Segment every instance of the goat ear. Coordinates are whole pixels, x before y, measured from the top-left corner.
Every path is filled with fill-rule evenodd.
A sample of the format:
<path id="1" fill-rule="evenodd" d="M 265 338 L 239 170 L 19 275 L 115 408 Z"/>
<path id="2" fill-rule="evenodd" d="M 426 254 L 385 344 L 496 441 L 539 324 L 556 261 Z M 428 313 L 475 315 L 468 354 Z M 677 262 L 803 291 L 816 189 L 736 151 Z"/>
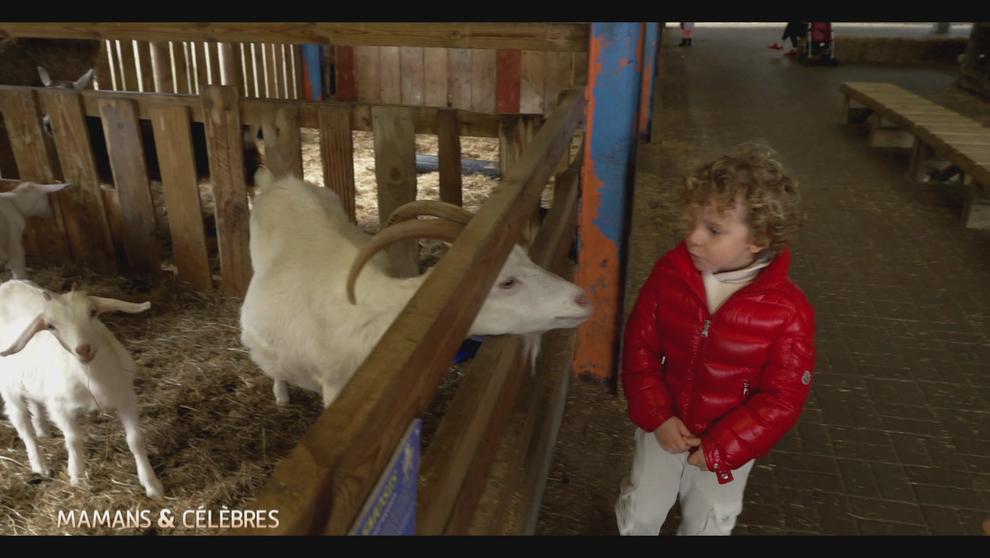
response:
<path id="1" fill-rule="evenodd" d="M 51 87 L 52 83 L 51 79 L 46 69 L 42 66 L 38 66 L 37 68 L 40 78 L 42 82 L 45 87 Z"/>
<path id="2" fill-rule="evenodd" d="M 94 306 L 98 313 L 117 311 L 134 314 L 148 310 L 151 305 L 148 301 L 141 303 L 133 303 L 111 298 L 107 298 L 92 296 L 90 298 L 95 302 Z"/>
<path id="3" fill-rule="evenodd" d="M 21 351 L 33 337 L 37 333 L 47 328 L 48 324 L 44 319 L 42 314 L 39 314 L 28 326 L 11 346 L 4 351 L 0 352 L 0 356 L 5 357 L 15 354 Z"/>
<path id="4" fill-rule="evenodd" d="M 76 80 L 73 84 L 73 88 L 76 90 L 82 90 L 86 89 L 89 85 L 94 75 L 94 69 L 91 68 Z"/>

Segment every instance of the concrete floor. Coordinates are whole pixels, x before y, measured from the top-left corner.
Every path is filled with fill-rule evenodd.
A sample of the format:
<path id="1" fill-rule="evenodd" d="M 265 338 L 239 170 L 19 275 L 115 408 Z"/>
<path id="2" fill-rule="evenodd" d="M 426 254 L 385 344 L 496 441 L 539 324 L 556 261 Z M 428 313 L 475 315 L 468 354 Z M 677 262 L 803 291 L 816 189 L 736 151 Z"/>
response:
<path id="1" fill-rule="evenodd" d="M 915 184 L 906 178 L 907 154 L 867 148 L 864 131 L 841 124 L 842 98 L 837 86 L 844 81 L 890 81 L 990 125 L 990 103 L 953 89 L 955 68 L 873 66 L 805 67 L 766 48 L 780 30 L 758 26 L 698 26 L 692 48 L 677 48 L 678 29 L 668 27 L 661 50 L 654 141 L 641 147 L 638 162 L 628 269 L 627 308 L 631 305 L 654 260 L 678 242 L 666 195 L 692 168 L 748 140 L 761 139 L 771 144 L 802 188 L 809 219 L 795 245 L 792 275 L 816 308 L 818 358 L 815 382 L 801 421 L 769 455 L 759 460 L 752 474 L 735 534 L 981 534 L 981 522 L 990 512 L 990 232 L 966 230 L 959 221 L 965 193 L 956 187 Z M 553 535 L 615 535 L 613 504 L 631 459 L 633 425 L 627 420 L 625 398 L 601 385 L 575 380 L 570 391 L 535 533 Z M 662 532 L 672 533 L 678 521 L 676 506 Z"/>

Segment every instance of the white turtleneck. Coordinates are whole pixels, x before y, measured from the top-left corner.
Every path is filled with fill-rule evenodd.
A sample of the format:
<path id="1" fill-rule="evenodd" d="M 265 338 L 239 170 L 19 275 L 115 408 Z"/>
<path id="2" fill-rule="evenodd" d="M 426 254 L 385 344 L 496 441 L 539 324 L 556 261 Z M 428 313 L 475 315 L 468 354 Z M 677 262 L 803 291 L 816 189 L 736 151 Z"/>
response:
<path id="1" fill-rule="evenodd" d="M 717 273 L 703 272 L 702 277 L 706 293 L 710 313 L 714 313 L 731 295 L 754 281 L 760 270 L 771 263 L 774 254 L 768 253 L 755 261 L 750 265 L 742 269 Z"/>

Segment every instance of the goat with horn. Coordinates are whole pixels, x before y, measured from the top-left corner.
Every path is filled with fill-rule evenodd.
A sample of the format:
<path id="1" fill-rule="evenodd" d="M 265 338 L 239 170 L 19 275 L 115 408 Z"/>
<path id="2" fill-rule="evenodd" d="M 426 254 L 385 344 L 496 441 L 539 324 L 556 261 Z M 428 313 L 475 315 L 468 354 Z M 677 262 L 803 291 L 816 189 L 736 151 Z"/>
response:
<path id="1" fill-rule="evenodd" d="M 276 178 L 265 168 L 255 176 L 259 187 L 250 217 L 250 249 L 254 272 L 241 309 L 242 340 L 254 362 L 273 380 L 276 403 L 288 404 L 287 383 L 322 394 L 324 406 L 330 405 L 431 271 L 417 277 L 398 278 L 391 275 L 382 250 L 396 241 L 424 237 L 453 243 L 472 215 L 459 207 L 434 201 L 417 201 L 398 208 L 375 237 L 370 237 L 349 221 L 336 194 L 291 176 Z M 519 245 L 513 247 L 467 335 L 532 334 L 577 326 L 591 315 L 591 305 L 582 289 L 536 265 Z M 418 220 L 420 215 L 433 215 L 438 219 Z"/>

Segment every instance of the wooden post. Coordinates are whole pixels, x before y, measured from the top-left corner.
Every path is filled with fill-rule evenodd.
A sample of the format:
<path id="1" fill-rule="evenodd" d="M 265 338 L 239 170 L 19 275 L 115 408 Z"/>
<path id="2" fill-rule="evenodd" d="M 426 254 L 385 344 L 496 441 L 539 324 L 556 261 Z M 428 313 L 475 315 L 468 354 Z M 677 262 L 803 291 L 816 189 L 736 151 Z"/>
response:
<path id="1" fill-rule="evenodd" d="M 417 189 L 415 165 L 415 139 L 413 119 L 413 108 L 374 106 L 372 112 L 374 135 L 375 165 L 378 189 L 378 202 L 380 226 L 384 226 L 385 221 L 397 207 L 416 199 Z M 410 277 L 420 274 L 418 241 L 408 240 L 393 244 L 387 251 L 396 275 L 402 277 Z"/>
<path id="2" fill-rule="evenodd" d="M 345 106 L 321 104 L 318 109 L 322 158 L 325 186 L 337 193 L 341 200 L 347 214 L 352 222 L 356 222 L 354 165 L 353 160 L 353 142 L 350 124 L 350 110 Z"/>
<path id="3" fill-rule="evenodd" d="M 460 133 L 457 109 L 445 109 L 437 112 L 439 175 L 439 190 L 440 200 L 457 205 L 462 207 L 462 187 Z"/>
<path id="4" fill-rule="evenodd" d="M 368 46 L 354 47 L 356 76 L 356 92 L 358 101 L 366 103 L 377 103 L 381 101 L 381 74 L 380 47 Z"/>
<path id="5" fill-rule="evenodd" d="M 291 175 L 301 179 L 303 175 L 299 121 L 299 111 L 296 105 L 281 103 L 277 104 L 271 103 L 262 111 L 262 132 L 265 142 L 265 159 L 266 165 L 276 177 Z"/>
<path id="6" fill-rule="evenodd" d="M 53 152 L 54 146 L 43 131 L 41 123 L 41 113 L 34 89 L 0 91 L 0 111 L 3 115 L 6 128 L 18 172 L 18 179 L 43 183 L 52 183 L 56 181 L 58 162 Z M 35 256 L 46 262 L 64 262 L 70 257 L 60 204 L 64 191 L 48 196 L 53 214 L 48 218 L 35 217 L 29 218 L 25 239 L 25 248 L 33 251 Z"/>
<path id="7" fill-rule="evenodd" d="M 39 91 L 44 109 L 51 119 L 54 137 L 64 180 L 75 183 L 76 187 L 59 193 L 65 227 L 69 244 L 77 262 L 99 273 L 116 273 L 115 252 L 94 159 L 80 92 L 55 88 Z"/>
<path id="8" fill-rule="evenodd" d="M 156 235 L 156 218 L 151 194 L 139 125 L 137 107 L 134 101 L 123 99 L 100 99 L 98 103 L 113 175 L 122 213 L 124 231 L 123 242 L 129 270 L 139 274 L 153 274 L 160 270 L 160 249 Z"/>
<path id="9" fill-rule="evenodd" d="M 195 63 L 194 73 L 197 86 L 197 94 L 202 95 L 205 88 L 209 83 L 208 68 L 209 58 L 206 43 L 199 41 L 189 43 L 192 50 Z"/>
<path id="10" fill-rule="evenodd" d="M 638 64 L 623 64 L 623 61 L 635 60 L 640 43 L 642 30 L 639 23 L 610 23 L 591 23 L 584 165 L 582 172 L 582 203 L 579 239 L 580 251 L 576 284 L 586 289 L 595 308 L 592 317 L 579 327 L 573 372 L 600 381 L 610 381 L 615 379 L 623 308 L 624 255 L 627 232 L 627 215 L 633 187 L 642 73 Z"/>
<path id="11" fill-rule="evenodd" d="M 517 49 L 498 49 L 496 53 L 496 113 L 516 113 L 520 112 L 521 51 Z"/>
<path id="12" fill-rule="evenodd" d="M 178 279 L 200 290 L 209 290 L 212 286 L 212 275 L 209 263 L 191 137 L 189 109 L 184 106 L 154 105 L 151 109 L 151 117 L 161 170 L 170 229 L 176 266 L 178 270 Z"/>
<path id="13" fill-rule="evenodd" d="M 249 249 L 248 211 L 243 162 L 243 142 L 237 89 L 230 86 L 207 86 L 202 95 L 211 173 L 214 189 L 215 209 L 223 292 L 231 296 L 242 297 L 246 290 L 252 274 Z"/>

